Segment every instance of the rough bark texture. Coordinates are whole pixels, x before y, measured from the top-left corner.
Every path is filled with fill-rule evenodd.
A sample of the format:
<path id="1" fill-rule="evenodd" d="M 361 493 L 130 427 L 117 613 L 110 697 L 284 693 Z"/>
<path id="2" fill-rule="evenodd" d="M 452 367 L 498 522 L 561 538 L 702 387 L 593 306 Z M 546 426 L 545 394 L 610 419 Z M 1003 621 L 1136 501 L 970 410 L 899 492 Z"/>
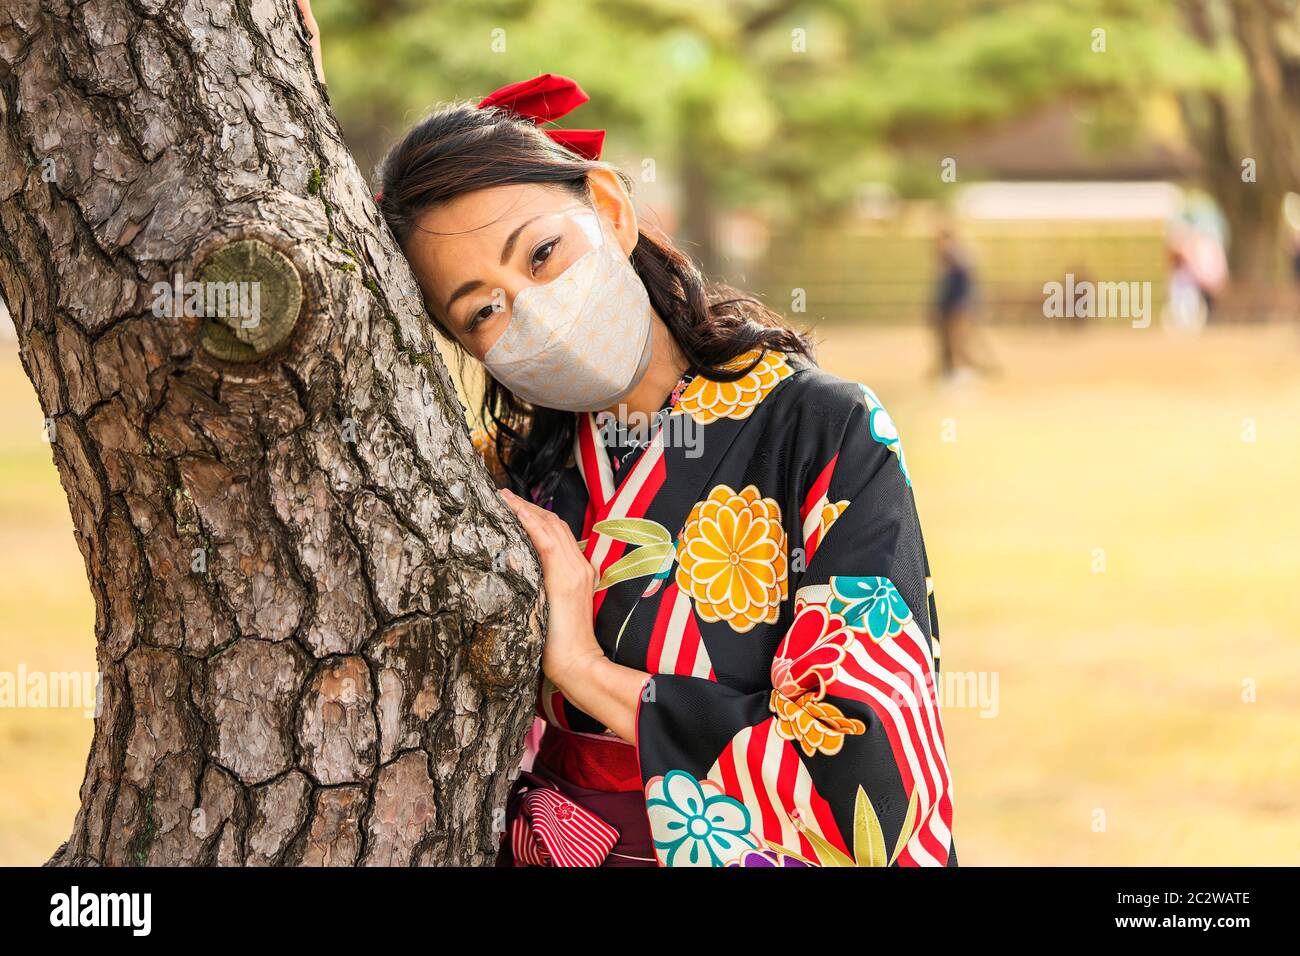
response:
<path id="1" fill-rule="evenodd" d="M 72 835 L 51 864 L 485 864 L 495 853 L 495 828 L 531 716 L 541 641 L 540 580 L 534 555 L 472 449 L 457 396 L 436 353 L 414 280 L 384 226 L 314 78 L 293 0 L 6 0 L 0 11 L 0 287 L 13 314 L 24 362 L 52 431 L 52 447 L 93 591 L 103 697 Z M 230 319 L 158 315 L 154 284 L 182 278 L 262 282 L 262 319 L 252 330 Z"/>

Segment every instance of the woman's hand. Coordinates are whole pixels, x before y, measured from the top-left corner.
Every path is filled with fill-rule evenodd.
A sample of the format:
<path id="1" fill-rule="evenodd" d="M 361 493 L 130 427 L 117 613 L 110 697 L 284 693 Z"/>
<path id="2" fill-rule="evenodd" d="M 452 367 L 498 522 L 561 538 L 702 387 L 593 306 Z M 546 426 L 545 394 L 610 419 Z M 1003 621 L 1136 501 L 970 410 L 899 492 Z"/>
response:
<path id="1" fill-rule="evenodd" d="M 567 524 L 554 514 L 521 499 L 505 488 L 499 492 L 523 525 L 540 556 L 549 607 L 548 634 L 542 657 L 543 671 L 569 702 L 628 742 L 636 744 L 638 707 L 650 674 L 608 660 L 594 636 L 593 601 L 596 573 L 579 548 Z"/>
<path id="2" fill-rule="evenodd" d="M 542 656 L 542 671 L 563 693 L 581 680 L 581 676 L 600 660 L 606 659 L 594 636 L 593 617 L 594 569 L 579 548 L 567 524 L 555 514 L 524 500 L 507 489 L 499 492 L 528 533 L 541 560 L 545 588 L 549 604 L 548 633 Z"/>
<path id="3" fill-rule="evenodd" d="M 297 0 L 298 7 L 311 38 L 311 46 L 313 63 L 316 74 L 321 84 L 325 84 L 319 28 L 310 6 L 310 0 Z"/>

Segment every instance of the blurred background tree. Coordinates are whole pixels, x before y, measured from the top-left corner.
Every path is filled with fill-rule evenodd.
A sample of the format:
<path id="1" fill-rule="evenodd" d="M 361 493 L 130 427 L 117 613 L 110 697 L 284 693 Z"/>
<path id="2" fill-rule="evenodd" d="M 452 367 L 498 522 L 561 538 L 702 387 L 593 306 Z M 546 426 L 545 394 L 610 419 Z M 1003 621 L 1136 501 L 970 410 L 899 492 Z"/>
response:
<path id="1" fill-rule="evenodd" d="M 1271 278 L 1285 193 L 1300 192 L 1300 6 L 1293 0 L 1183 0 L 1178 4 L 1185 30 L 1210 53 L 1229 53 L 1246 70 L 1246 82 L 1184 91 L 1182 102 L 1189 138 L 1201 157 L 1203 181 L 1223 211 L 1234 239 L 1229 251 L 1233 271 L 1242 278 L 1265 279 Z M 1257 178 L 1254 189 L 1242 189 L 1242 162 L 1251 158 L 1268 171 Z"/>
<path id="2" fill-rule="evenodd" d="M 1244 270 L 1273 260 L 1262 249 L 1275 240 L 1282 194 L 1297 187 L 1296 4 L 1282 0 L 1081 0 L 1067 5 L 1043 0 L 938 0 L 918 5 L 876 0 L 480 0 L 434 4 L 416 0 L 317 0 L 331 94 L 354 151 L 371 167 L 406 127 L 442 100 L 478 97 L 502 84 L 547 71 L 575 76 L 594 100 L 567 123 L 615 129 L 609 145 L 620 160 L 641 160 L 628 171 L 673 182 L 679 234 L 711 273 L 728 273 L 717 242 L 719 210 L 741 207 L 772 225 L 830 220 L 851 209 L 864 183 L 888 183 L 904 198 L 934 196 L 940 192 L 939 162 L 984 133 L 1053 108 L 1067 109 L 1092 160 L 1123 155 L 1158 140 L 1170 151 L 1193 146 L 1199 160 L 1196 175 L 1221 205 L 1239 242 L 1233 264 Z M 1242 191 L 1240 159 L 1256 157 L 1268 187 Z M 976 157 L 962 178 L 1001 173 L 996 156 Z"/>

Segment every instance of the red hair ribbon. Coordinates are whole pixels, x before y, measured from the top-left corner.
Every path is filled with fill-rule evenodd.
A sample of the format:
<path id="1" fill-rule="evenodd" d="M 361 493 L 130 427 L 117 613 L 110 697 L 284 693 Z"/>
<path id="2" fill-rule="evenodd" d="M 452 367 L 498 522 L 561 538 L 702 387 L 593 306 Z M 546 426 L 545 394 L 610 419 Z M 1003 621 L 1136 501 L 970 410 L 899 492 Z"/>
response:
<path id="1" fill-rule="evenodd" d="M 477 104 L 478 108 L 497 107 L 538 125 L 558 118 L 589 101 L 589 97 L 573 79 L 559 75 L 546 73 L 532 79 L 507 85 L 490 94 Z M 598 160 L 602 149 L 606 130 L 542 129 L 545 134 L 560 145 L 588 159 Z"/>

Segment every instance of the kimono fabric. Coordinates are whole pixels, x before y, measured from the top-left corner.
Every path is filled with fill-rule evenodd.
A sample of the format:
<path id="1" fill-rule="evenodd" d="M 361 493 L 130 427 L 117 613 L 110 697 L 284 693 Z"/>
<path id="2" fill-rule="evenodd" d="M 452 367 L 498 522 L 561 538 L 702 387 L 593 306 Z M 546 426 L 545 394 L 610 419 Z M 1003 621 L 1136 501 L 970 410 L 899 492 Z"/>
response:
<path id="1" fill-rule="evenodd" d="M 596 638 L 610 660 L 647 672 L 636 712 L 634 745 L 622 740 L 572 704 L 543 677 L 537 715 L 546 725 L 535 764 L 512 789 L 501 858 L 516 865 L 636 865 L 636 858 L 663 866 L 956 866 L 951 781 L 937 692 L 940 651 L 932 581 L 902 444 L 893 422 L 872 389 L 830 375 L 800 357 L 753 350 L 728 365 L 748 373 L 735 383 L 700 376 L 683 379 L 640 446 L 623 448 L 594 414 L 578 414 L 573 461 L 546 504 L 568 523 L 598 575 L 593 607 Z"/>
<path id="2" fill-rule="evenodd" d="M 514 783 L 507 803 L 506 832 L 497 861 L 497 866 L 657 866 L 633 747 L 616 736 L 573 733 L 546 722 L 539 716 L 528 738 L 523 775 Z M 600 432 L 613 481 L 618 482 L 628 473 L 643 445 L 606 425 Z M 694 376 L 689 371 L 679 382 L 660 412 L 668 412 Z M 542 503 L 553 508 L 553 498 Z M 570 472 L 570 484 L 578 475 Z"/>

